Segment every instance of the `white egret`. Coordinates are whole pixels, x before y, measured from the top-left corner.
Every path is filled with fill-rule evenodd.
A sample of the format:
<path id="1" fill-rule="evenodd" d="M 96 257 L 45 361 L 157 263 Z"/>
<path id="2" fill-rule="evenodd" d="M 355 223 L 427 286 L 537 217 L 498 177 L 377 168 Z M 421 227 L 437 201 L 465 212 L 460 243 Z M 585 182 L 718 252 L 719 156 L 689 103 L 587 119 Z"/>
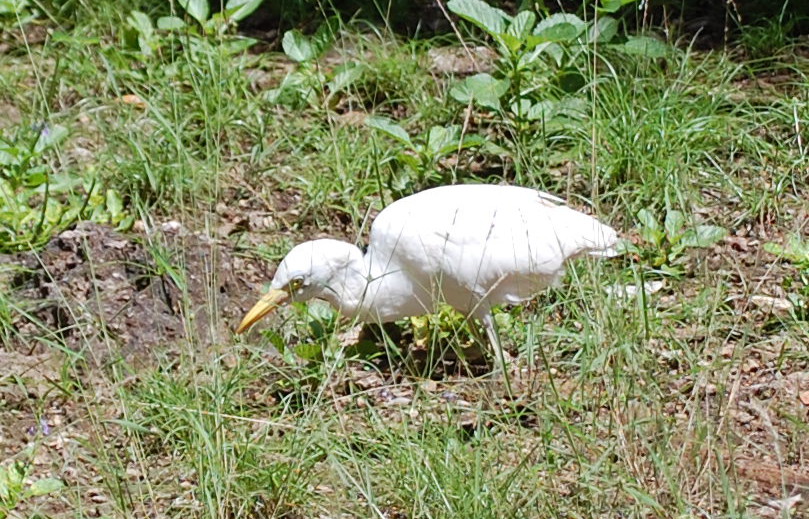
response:
<path id="1" fill-rule="evenodd" d="M 492 305 L 504 303 L 514 304 L 530 299 L 543 289 L 559 283 L 564 273 L 564 261 L 580 255 L 613 256 L 618 239 L 615 230 L 592 217 L 567 207 L 561 199 L 549 194 L 522 187 L 487 185 L 456 185 L 430 189 L 396 201 L 379 213 L 371 227 L 370 242 L 365 254 L 352 244 L 330 239 L 319 239 L 297 245 L 287 254 L 278 267 L 269 290 L 247 314 L 236 331 L 241 333 L 279 306 L 291 301 L 302 301 L 317 298 L 327 301 L 345 316 L 367 322 L 382 323 L 433 312 L 437 302 L 445 302 L 459 311 L 482 321 L 498 358 L 504 360 L 491 313 Z"/>

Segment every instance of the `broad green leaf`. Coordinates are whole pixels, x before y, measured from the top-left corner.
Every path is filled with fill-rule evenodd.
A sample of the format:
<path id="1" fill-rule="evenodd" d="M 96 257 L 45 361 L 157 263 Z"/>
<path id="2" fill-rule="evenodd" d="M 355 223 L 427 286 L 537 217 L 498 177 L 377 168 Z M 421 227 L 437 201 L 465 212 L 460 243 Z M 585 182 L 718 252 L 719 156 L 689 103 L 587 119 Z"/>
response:
<path id="1" fill-rule="evenodd" d="M 469 134 L 464 136 L 461 145 L 461 149 L 467 149 L 484 146 L 485 144 L 489 142 L 486 138 L 481 135 L 475 134 Z"/>
<path id="2" fill-rule="evenodd" d="M 418 170 L 421 164 L 418 157 L 414 155 L 412 150 L 408 150 L 407 152 L 401 152 L 396 155 L 396 161 L 414 170 Z"/>
<path id="3" fill-rule="evenodd" d="M 644 228 L 641 229 L 640 235 L 642 239 L 647 243 L 655 247 L 661 247 L 665 240 L 665 236 L 664 232 L 658 229 Z"/>
<path id="4" fill-rule="evenodd" d="M 105 202 L 106 208 L 112 218 L 115 219 L 123 213 L 123 201 L 121 196 L 116 190 L 112 189 L 106 189 L 106 198 Z"/>
<path id="5" fill-rule="evenodd" d="M 517 14 L 513 19 L 506 32 L 507 34 L 523 40 L 530 34 L 536 22 L 536 15 L 531 11 L 524 10 Z"/>
<path id="6" fill-rule="evenodd" d="M 533 36 L 543 42 L 569 42 L 575 40 L 581 32 L 574 25 L 566 23 L 559 23 L 540 32 Z"/>
<path id="7" fill-rule="evenodd" d="M 388 118 L 379 116 L 371 116 L 366 118 L 365 123 L 370 127 L 380 131 L 386 134 L 411 148 L 415 148 L 406 130 Z"/>
<path id="8" fill-rule="evenodd" d="M 496 37 L 499 43 L 507 48 L 509 53 L 516 53 L 525 42 L 524 40 L 516 36 L 507 33 L 503 33 Z"/>
<path id="9" fill-rule="evenodd" d="M 429 153 L 436 158 L 441 155 L 457 150 L 460 136 L 460 126 L 453 125 L 448 127 L 438 126 L 431 127 L 428 133 L 426 147 Z"/>
<path id="10" fill-rule="evenodd" d="M 284 353 L 286 349 L 286 345 L 282 336 L 277 332 L 270 329 L 262 331 L 262 335 L 268 339 L 271 345 L 273 345 L 280 353 Z"/>
<path id="11" fill-rule="evenodd" d="M 307 308 L 307 318 L 312 336 L 320 338 L 324 337 L 330 334 L 336 319 L 336 312 L 330 305 L 321 301 L 312 301 Z"/>
<path id="12" fill-rule="evenodd" d="M 803 241 L 798 235 L 790 238 L 787 245 L 785 246 L 770 242 L 763 245 L 766 251 L 786 259 L 793 263 L 800 265 L 806 265 L 806 268 L 809 268 L 809 241 Z"/>
<path id="13" fill-rule="evenodd" d="M 174 16 L 165 16 L 158 18 L 156 24 L 158 29 L 171 31 L 185 28 L 186 26 L 185 22 L 181 18 Z"/>
<path id="14" fill-rule="evenodd" d="M 524 98 L 522 98 L 517 101 L 512 103 L 509 108 L 512 114 L 520 116 L 525 117 L 532 105 L 531 101 Z"/>
<path id="15" fill-rule="evenodd" d="M 222 35 L 228 26 L 225 16 L 225 12 L 221 11 L 212 14 L 202 25 L 204 33 L 210 35 L 218 34 Z"/>
<path id="16" fill-rule="evenodd" d="M 232 56 L 240 54 L 256 44 L 258 40 L 246 37 L 234 37 L 229 38 L 221 43 L 221 47 L 223 50 L 225 55 Z"/>
<path id="17" fill-rule="evenodd" d="M 682 229 L 686 223 L 685 216 L 681 211 L 673 210 L 669 210 L 666 215 L 664 223 L 664 227 L 667 235 L 671 242 L 680 236 Z"/>
<path id="18" fill-rule="evenodd" d="M 19 163 L 19 158 L 20 152 L 19 148 L 0 142 L 0 166 L 8 166 L 15 165 Z M 0 177 L 2 177 L 1 173 Z"/>
<path id="19" fill-rule="evenodd" d="M 317 55 L 309 39 L 298 30 L 294 29 L 285 33 L 282 42 L 282 46 L 285 53 L 293 60 L 299 62 L 308 61 L 314 59 Z"/>
<path id="20" fill-rule="evenodd" d="M 637 213 L 637 218 L 641 225 L 640 233 L 643 240 L 648 243 L 657 246 L 661 245 L 665 237 L 664 232 L 660 229 L 660 225 L 652 212 L 644 208 Z"/>
<path id="21" fill-rule="evenodd" d="M 50 171 L 50 190 L 54 193 L 64 193 L 74 191 L 81 188 L 85 181 L 78 175 L 71 173 L 58 174 Z M 43 164 L 41 167 L 43 172 L 47 172 L 48 166 Z"/>
<path id="22" fill-rule="evenodd" d="M 0 506 L 6 503 L 14 507 L 21 496 L 22 488 L 25 475 L 25 470 L 19 462 L 4 466 L 0 465 Z M 0 508 L 0 514 L 4 509 Z"/>
<path id="23" fill-rule="evenodd" d="M 517 103 L 513 103 L 511 106 L 511 110 L 515 115 L 519 114 L 524 120 L 534 121 L 545 120 L 549 117 L 554 106 L 554 102 L 547 100 L 542 101 L 532 104 L 528 99 L 522 99 Z"/>
<path id="24" fill-rule="evenodd" d="M 29 172 L 25 180 L 25 186 L 31 188 L 35 188 L 45 183 L 48 179 L 47 174 L 41 171 L 39 172 Z"/>
<path id="25" fill-rule="evenodd" d="M 365 69 L 364 65 L 354 62 L 350 62 L 340 66 L 336 70 L 332 80 L 327 83 L 327 86 L 332 93 L 342 91 L 348 87 L 361 77 Z"/>
<path id="26" fill-rule="evenodd" d="M 560 115 L 572 119 L 579 120 L 583 120 L 587 118 L 591 106 L 589 102 L 581 97 L 567 97 L 554 104 L 554 115 Z"/>
<path id="27" fill-rule="evenodd" d="M 771 242 L 767 242 L 769 243 L 765 243 L 763 247 L 765 251 L 778 256 L 782 256 L 786 257 L 787 256 L 785 247 L 779 244 Z"/>
<path id="28" fill-rule="evenodd" d="M 186 12 L 190 16 L 203 25 L 207 19 L 208 20 L 210 14 L 210 10 L 208 0 L 176 0 L 179 4 Z"/>
<path id="29" fill-rule="evenodd" d="M 501 106 L 500 102 L 500 98 L 506 94 L 510 85 L 509 81 L 505 79 L 501 80 L 497 79 L 486 73 L 482 73 L 467 78 L 463 81 L 453 86 L 450 90 L 450 96 L 459 102 L 467 104 L 471 101 L 483 107 L 495 110 L 499 110 Z"/>
<path id="30" fill-rule="evenodd" d="M 61 480 L 53 478 L 43 478 L 33 482 L 27 491 L 26 494 L 33 497 L 47 495 L 62 489 L 64 485 Z"/>
<path id="31" fill-rule="evenodd" d="M 565 55 L 565 51 L 560 44 L 547 41 L 543 37 L 531 35 L 527 39 L 526 47 L 529 49 L 535 49 L 530 53 L 524 54 L 520 59 L 519 63 L 521 67 L 535 61 L 539 55 L 545 54 L 553 59 L 557 66 L 561 66 Z"/>
<path id="32" fill-rule="evenodd" d="M 512 18 L 502 10 L 493 7 L 481 0 L 450 0 L 447 4 L 448 9 L 462 18 L 474 24 L 485 31 L 492 36 L 496 36 L 506 31 L 507 22 Z"/>
<path id="33" fill-rule="evenodd" d="M 588 30 L 588 41 L 595 41 L 599 43 L 609 43 L 617 34 L 619 25 L 617 20 L 609 16 L 603 16 L 598 18 L 597 23 L 590 26 Z"/>
<path id="34" fill-rule="evenodd" d="M 638 0 L 601 0 L 599 10 L 605 12 L 614 13 L 618 11 L 622 6 L 632 3 L 634 3 Z"/>
<path id="35" fill-rule="evenodd" d="M 297 356 L 305 360 L 323 360 L 323 352 L 321 346 L 316 343 L 303 343 L 295 346 L 294 351 Z"/>
<path id="36" fill-rule="evenodd" d="M 148 39 L 153 35 L 153 28 L 151 20 L 145 13 L 133 9 L 127 19 L 127 23 L 138 32 L 138 34 Z"/>
<path id="37" fill-rule="evenodd" d="M 644 208 L 640 210 L 637 214 L 637 218 L 643 227 L 650 229 L 659 229 L 659 224 L 653 213 L 649 210 Z"/>
<path id="38" fill-rule="evenodd" d="M 226 14 L 228 18 L 237 22 L 242 20 L 254 12 L 261 4 L 264 0 L 230 0 L 226 3 L 225 8 Z"/>
<path id="39" fill-rule="evenodd" d="M 690 229 L 684 233 L 680 241 L 683 246 L 690 247 L 695 247 L 702 248 L 709 247 L 723 239 L 727 234 L 727 230 L 722 227 L 710 225 L 699 225 L 694 229 Z"/>
<path id="40" fill-rule="evenodd" d="M 624 44 L 616 45 L 616 49 L 620 50 L 628 54 L 637 55 L 653 58 L 657 58 L 666 57 L 670 52 L 671 48 L 665 43 L 655 38 L 644 36 L 630 36 Z"/>
<path id="41" fill-rule="evenodd" d="M 427 147 L 435 158 L 447 156 L 460 150 L 479 146 L 486 142 L 484 138 L 478 135 L 467 135 L 461 136 L 461 128 L 458 124 L 447 127 L 434 127 L 430 129 L 428 136 Z"/>
<path id="42" fill-rule="evenodd" d="M 586 24 L 578 16 L 568 13 L 556 13 L 546 18 L 539 22 L 533 31 L 533 35 L 540 38 L 544 41 L 565 42 L 571 41 L 578 37 L 586 28 Z"/>
<path id="43" fill-rule="evenodd" d="M 630 240 L 620 239 L 619 240 L 616 246 L 616 250 L 620 256 L 627 253 L 641 254 L 641 250 L 634 244 Z"/>
<path id="44" fill-rule="evenodd" d="M 46 127 L 41 131 L 34 148 L 35 153 L 39 154 L 45 150 L 54 146 L 61 142 L 68 134 L 68 130 L 66 127 L 59 125 L 54 125 L 51 127 Z"/>

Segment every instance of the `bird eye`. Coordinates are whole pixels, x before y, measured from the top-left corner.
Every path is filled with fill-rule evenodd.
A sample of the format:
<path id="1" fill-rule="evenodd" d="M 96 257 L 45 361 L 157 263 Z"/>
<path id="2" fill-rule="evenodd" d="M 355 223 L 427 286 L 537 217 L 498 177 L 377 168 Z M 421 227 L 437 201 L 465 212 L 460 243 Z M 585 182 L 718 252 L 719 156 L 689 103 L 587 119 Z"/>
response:
<path id="1" fill-rule="evenodd" d="M 288 287 L 289 285 L 290 292 L 297 292 L 300 288 L 304 286 L 304 279 L 301 277 L 297 277 L 295 278 L 294 278 L 290 281 Z"/>

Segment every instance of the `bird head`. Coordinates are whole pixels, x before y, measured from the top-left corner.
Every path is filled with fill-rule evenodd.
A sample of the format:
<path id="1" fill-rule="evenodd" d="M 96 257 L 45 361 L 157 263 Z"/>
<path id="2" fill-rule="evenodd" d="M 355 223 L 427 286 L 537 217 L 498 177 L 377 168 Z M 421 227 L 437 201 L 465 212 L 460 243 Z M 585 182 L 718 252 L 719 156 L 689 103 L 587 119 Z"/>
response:
<path id="1" fill-rule="evenodd" d="M 302 243 L 296 246 L 287 254 L 279 265 L 268 291 L 251 309 L 245 316 L 235 332 L 240 334 L 250 328 L 253 324 L 279 307 L 294 301 L 306 301 L 313 298 L 322 298 L 334 303 L 340 299 L 346 276 L 351 272 L 359 272 L 362 261 L 362 253 L 357 247 L 341 241 L 328 239 L 321 239 Z M 354 263 L 359 260 L 359 264 Z"/>

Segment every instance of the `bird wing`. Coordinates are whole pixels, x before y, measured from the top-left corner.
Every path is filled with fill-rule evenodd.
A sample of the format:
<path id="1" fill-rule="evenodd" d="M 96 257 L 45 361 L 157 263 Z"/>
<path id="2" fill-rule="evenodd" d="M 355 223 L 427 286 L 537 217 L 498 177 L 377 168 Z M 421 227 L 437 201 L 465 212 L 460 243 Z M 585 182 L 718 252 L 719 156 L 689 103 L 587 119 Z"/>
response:
<path id="1" fill-rule="evenodd" d="M 583 252 L 608 249 L 615 240 L 615 232 L 591 217 L 559 204 L 560 198 L 530 189 L 510 186 L 462 185 L 436 188 L 399 200 L 381 212 L 372 226 L 369 250 L 372 273 L 395 270 L 406 272 L 411 281 L 462 311 L 473 311 L 484 299 L 493 303 L 523 301 L 562 277 L 565 259 Z"/>

